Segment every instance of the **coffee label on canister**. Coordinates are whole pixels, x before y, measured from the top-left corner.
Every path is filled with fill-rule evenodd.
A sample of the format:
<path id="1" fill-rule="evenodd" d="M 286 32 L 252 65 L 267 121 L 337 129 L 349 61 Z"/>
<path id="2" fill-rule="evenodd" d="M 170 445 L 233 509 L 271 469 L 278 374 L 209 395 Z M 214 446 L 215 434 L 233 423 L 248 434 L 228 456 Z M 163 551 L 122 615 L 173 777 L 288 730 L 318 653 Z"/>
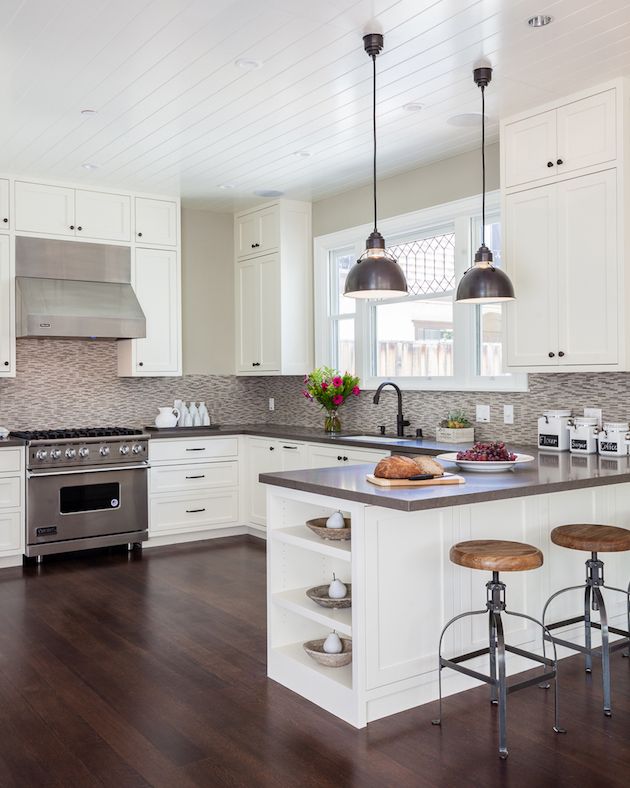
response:
<path id="1" fill-rule="evenodd" d="M 618 443 L 611 441 L 602 441 L 600 444 L 600 451 L 607 451 L 615 453 L 618 451 Z"/>

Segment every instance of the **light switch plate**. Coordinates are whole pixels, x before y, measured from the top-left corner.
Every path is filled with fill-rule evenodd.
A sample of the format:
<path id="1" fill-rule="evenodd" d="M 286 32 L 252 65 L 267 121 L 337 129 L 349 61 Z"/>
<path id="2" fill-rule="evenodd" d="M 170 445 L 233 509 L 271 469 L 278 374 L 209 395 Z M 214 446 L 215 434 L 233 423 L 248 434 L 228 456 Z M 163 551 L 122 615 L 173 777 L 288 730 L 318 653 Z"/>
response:
<path id="1" fill-rule="evenodd" d="M 514 406 L 510 404 L 503 404 L 503 420 L 504 424 L 514 424 Z"/>
<path id="2" fill-rule="evenodd" d="M 268 408 L 271 412 L 275 411 L 275 399 L 271 396 L 268 401 Z"/>
<path id="3" fill-rule="evenodd" d="M 490 405 L 476 405 L 476 422 L 490 422 Z"/>

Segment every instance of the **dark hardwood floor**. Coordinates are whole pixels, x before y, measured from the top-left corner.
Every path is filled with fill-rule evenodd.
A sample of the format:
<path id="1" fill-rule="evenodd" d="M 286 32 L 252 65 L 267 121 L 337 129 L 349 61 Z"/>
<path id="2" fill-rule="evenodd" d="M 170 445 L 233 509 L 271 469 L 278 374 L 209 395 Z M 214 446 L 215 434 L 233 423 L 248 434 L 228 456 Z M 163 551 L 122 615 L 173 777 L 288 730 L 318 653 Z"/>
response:
<path id="1" fill-rule="evenodd" d="M 628 786 L 630 782 L 630 660 L 613 657 L 613 718 L 601 713 L 599 675 L 587 681 L 578 656 L 562 662 L 563 719 L 569 735 L 558 737 L 552 731 L 552 696 L 534 687 L 509 697 L 509 760 L 501 762 L 496 755 L 495 714 L 484 687 L 445 700 L 443 728 L 430 726 L 436 703 L 370 724 L 360 732 L 265 678 L 265 548 L 253 538 L 237 537 L 229 540 L 157 549 L 128 558 L 125 552 L 105 552 L 50 558 L 39 571 L 35 566 L 0 571 L 0 787 L 81 786 L 188 788 L 194 786 L 359 786 L 367 788 L 389 786 Z"/>

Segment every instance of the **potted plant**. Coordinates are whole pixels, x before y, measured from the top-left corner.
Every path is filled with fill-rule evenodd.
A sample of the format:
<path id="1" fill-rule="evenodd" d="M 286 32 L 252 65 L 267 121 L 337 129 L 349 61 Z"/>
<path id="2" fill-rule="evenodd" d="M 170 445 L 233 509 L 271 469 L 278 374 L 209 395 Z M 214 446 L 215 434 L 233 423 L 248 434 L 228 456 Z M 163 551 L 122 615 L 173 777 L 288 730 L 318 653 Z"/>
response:
<path id="1" fill-rule="evenodd" d="M 440 424 L 436 429 L 436 440 L 451 443 L 457 443 L 474 442 L 474 426 L 462 411 L 452 411 Z"/>
<path id="2" fill-rule="evenodd" d="M 310 401 L 317 401 L 326 412 L 324 429 L 328 432 L 341 432 L 341 423 L 337 412 L 339 407 L 351 396 L 360 396 L 359 379 L 347 372 L 342 375 L 337 371 L 328 367 L 320 367 L 304 377 L 304 384 L 303 395 Z"/>

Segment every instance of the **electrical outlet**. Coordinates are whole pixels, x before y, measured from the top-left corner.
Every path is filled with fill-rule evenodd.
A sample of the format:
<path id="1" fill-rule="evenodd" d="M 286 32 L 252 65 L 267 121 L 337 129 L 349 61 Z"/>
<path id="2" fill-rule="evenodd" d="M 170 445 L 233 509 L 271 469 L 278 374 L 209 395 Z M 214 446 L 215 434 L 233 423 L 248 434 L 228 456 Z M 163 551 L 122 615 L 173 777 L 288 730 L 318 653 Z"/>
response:
<path id="1" fill-rule="evenodd" d="M 268 401 L 268 408 L 270 412 L 275 411 L 275 399 L 271 396 Z"/>
<path id="2" fill-rule="evenodd" d="M 490 405 L 476 405 L 476 416 L 475 418 L 476 422 L 490 422 Z"/>
<path id="3" fill-rule="evenodd" d="M 504 404 L 503 409 L 503 420 L 504 424 L 514 424 L 514 406 L 510 404 Z"/>

